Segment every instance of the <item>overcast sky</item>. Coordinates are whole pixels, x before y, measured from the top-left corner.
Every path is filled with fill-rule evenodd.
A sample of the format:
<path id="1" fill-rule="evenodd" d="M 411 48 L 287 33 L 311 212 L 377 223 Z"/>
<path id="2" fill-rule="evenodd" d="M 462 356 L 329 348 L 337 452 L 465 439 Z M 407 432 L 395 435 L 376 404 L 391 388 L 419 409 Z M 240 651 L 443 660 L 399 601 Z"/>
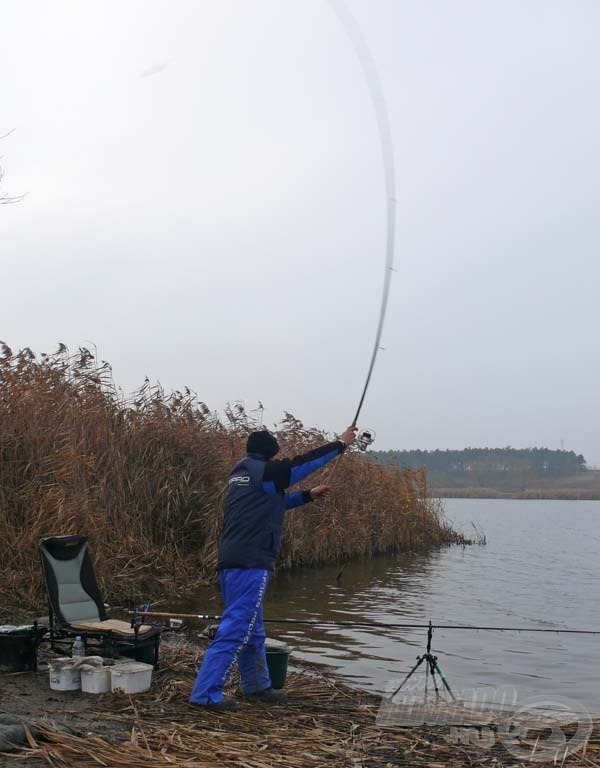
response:
<path id="1" fill-rule="evenodd" d="M 0 134 L 15 129 L 1 144 L 4 194 L 29 193 L 21 204 L 0 207 L 0 337 L 15 349 L 30 345 L 36 352 L 96 343 L 100 357 L 112 363 L 116 382 L 129 392 L 147 376 L 168 388 L 190 385 L 212 409 L 241 398 L 252 409 L 261 399 L 269 425 L 287 409 L 308 424 L 339 431 L 352 419 L 362 387 L 376 327 L 385 255 L 385 197 L 379 135 L 361 68 L 343 27 L 325 0 L 102 0 L 2 0 Z M 461 448 L 467 446 L 566 446 L 600 465 L 598 323 L 600 283 L 600 4 L 594 0 L 348 0 L 378 66 L 392 124 L 398 190 L 396 268 L 381 353 L 363 412 L 363 424 L 377 431 L 379 448 Z"/>

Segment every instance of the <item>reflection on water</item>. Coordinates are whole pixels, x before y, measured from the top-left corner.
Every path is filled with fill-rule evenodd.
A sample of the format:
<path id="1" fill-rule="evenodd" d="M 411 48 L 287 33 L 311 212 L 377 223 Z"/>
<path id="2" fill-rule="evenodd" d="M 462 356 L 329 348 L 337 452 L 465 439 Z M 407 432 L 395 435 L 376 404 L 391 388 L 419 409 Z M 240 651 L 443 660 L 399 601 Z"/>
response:
<path id="1" fill-rule="evenodd" d="M 468 532 L 471 520 L 482 527 L 487 537 L 488 546 L 456 547 L 429 554 L 379 558 L 346 566 L 338 582 L 339 566 L 276 574 L 266 600 L 265 615 L 272 618 L 300 618 L 389 622 L 412 622 L 500 626 L 600 629 L 600 569 L 597 552 L 600 539 L 600 503 L 580 502 L 452 499 L 445 502 L 448 516 Z M 567 695 L 600 712 L 600 695 L 597 671 L 600 660 L 600 636 L 578 636 L 532 633 L 436 630 L 432 647 L 446 676 L 455 691 L 485 685 L 513 685 L 521 698 L 539 693 Z M 415 657 L 425 650 L 426 630 L 387 630 L 367 628 L 270 625 L 269 634 L 288 641 L 295 649 L 295 655 L 307 661 L 328 664 L 351 683 L 381 691 L 390 678 L 403 677 L 415 663 Z M 218 596 L 198 595 L 197 611 L 221 611 Z"/>

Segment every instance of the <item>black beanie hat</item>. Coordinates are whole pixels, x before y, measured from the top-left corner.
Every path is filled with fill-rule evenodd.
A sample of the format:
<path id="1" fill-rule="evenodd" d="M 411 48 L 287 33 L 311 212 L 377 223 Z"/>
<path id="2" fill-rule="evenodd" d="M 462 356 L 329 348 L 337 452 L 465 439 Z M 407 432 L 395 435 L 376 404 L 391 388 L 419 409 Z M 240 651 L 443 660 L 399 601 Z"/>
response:
<path id="1" fill-rule="evenodd" d="M 276 439 L 271 433 L 266 430 L 252 432 L 248 437 L 246 449 L 248 453 L 257 453 L 262 455 L 269 459 L 275 456 L 279 450 L 279 445 Z"/>

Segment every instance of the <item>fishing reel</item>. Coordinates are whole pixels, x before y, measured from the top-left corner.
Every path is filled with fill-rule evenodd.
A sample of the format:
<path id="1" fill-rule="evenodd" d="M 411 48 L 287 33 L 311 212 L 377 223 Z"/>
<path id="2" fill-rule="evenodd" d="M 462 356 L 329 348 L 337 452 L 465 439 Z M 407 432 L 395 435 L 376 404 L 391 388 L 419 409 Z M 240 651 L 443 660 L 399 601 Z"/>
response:
<path id="1" fill-rule="evenodd" d="M 370 429 L 365 429 L 358 433 L 355 439 L 355 442 L 359 450 L 363 452 L 367 450 L 370 445 L 372 445 L 375 439 L 375 432 Z"/>

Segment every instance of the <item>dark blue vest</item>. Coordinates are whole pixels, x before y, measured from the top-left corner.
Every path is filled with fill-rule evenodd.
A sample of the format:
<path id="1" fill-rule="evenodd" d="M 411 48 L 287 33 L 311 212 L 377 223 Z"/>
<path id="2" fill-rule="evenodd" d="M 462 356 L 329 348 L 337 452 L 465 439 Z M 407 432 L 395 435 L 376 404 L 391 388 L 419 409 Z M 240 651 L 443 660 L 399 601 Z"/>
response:
<path id="1" fill-rule="evenodd" d="M 229 491 L 224 518 L 218 565 L 219 569 L 236 568 L 258 568 L 272 570 L 279 552 L 283 521 L 285 510 L 294 508 L 311 501 L 310 491 L 302 490 L 286 493 L 286 489 L 297 484 L 344 451 L 346 446 L 342 441 L 332 441 L 293 458 L 267 460 L 259 454 L 249 454 L 234 467 L 229 477 Z"/>
<path id="2" fill-rule="evenodd" d="M 273 570 L 280 548 L 281 533 L 286 505 L 285 492 L 269 493 L 262 487 L 266 460 L 255 454 L 250 454 L 240 461 L 232 470 L 229 480 L 229 491 L 224 518 L 218 565 L 219 569 L 234 568 L 259 568 Z"/>

